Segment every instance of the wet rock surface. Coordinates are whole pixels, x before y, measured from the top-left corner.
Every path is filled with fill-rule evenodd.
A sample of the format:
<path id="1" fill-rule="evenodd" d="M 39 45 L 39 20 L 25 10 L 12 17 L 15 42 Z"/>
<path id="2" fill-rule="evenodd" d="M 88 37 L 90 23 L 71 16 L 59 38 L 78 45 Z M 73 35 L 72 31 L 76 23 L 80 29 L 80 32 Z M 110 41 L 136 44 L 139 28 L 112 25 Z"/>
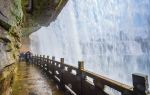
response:
<path id="1" fill-rule="evenodd" d="M 25 40 L 23 39 L 29 40 L 29 35 L 37 30 L 42 26 L 46 26 L 54 20 L 55 20 L 59 13 L 65 5 L 66 4 L 68 0 L 59 0 L 62 2 L 53 2 L 56 0 L 42 0 L 44 1 L 39 0 L 0 0 L 0 61 L 0 79 L 4 79 L 2 80 L 0 80 L 0 95 L 4 95 L 1 93 L 10 92 L 11 92 L 10 84 L 10 80 L 14 72 L 14 71 L 9 69 L 7 72 L 10 72 L 6 75 L 8 76 L 1 76 L 2 72 L 3 73 L 5 74 L 6 68 L 7 67 L 17 62 L 19 54 L 19 49 L 21 53 L 22 52 L 20 48 L 24 46 L 27 47 L 28 50 L 29 48 L 28 46 L 30 43 L 25 44 L 22 40 Z M 23 95 L 22 93 L 20 94 L 20 93 L 16 95 Z M 27 8 L 30 9 L 28 13 Z M 30 92 L 31 95 L 34 95 L 32 94 L 34 93 Z M 2 85 L 6 83 L 7 85 Z M 42 95 L 46 95 L 44 94 L 39 94 Z"/>
<path id="2" fill-rule="evenodd" d="M 31 65 L 24 63 L 19 63 L 18 65 L 18 69 L 15 75 L 14 82 L 12 86 L 12 95 L 64 95 L 63 92 L 58 89 L 54 82 L 47 77 L 46 76 L 40 69 L 33 65 Z"/>
<path id="3" fill-rule="evenodd" d="M 1 69 L 0 72 L 0 95 L 10 95 L 11 91 L 11 88 L 13 80 L 14 73 L 16 69 L 16 64 L 14 64 L 16 63 L 12 64 L 6 67 L 5 68 L 2 73 Z"/>

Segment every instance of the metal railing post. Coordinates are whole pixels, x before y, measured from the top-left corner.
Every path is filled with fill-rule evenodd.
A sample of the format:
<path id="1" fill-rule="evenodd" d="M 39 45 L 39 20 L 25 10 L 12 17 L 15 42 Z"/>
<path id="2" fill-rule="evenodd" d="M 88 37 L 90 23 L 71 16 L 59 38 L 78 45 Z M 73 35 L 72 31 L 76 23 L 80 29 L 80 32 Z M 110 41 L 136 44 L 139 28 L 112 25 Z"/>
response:
<path id="1" fill-rule="evenodd" d="M 63 76 L 64 70 L 64 64 L 63 66 L 64 62 L 64 58 L 60 58 L 60 61 L 61 65 L 60 63 L 61 68 L 60 66 L 61 70 L 61 74 L 60 85 L 63 90 L 65 89 L 64 80 Z"/>
<path id="2" fill-rule="evenodd" d="M 85 77 L 83 73 L 84 69 L 84 61 L 79 61 L 78 64 L 78 68 L 79 72 L 78 73 L 80 77 L 80 84 L 81 82 L 80 89 L 80 95 L 84 95 L 84 87 L 83 89 L 84 85 Z"/>
<path id="3" fill-rule="evenodd" d="M 43 55 L 41 66 L 42 69 L 44 70 L 45 59 L 45 55 Z"/>
<path id="4" fill-rule="evenodd" d="M 132 74 L 133 82 L 133 92 L 134 94 L 132 95 L 148 95 L 148 87 L 149 89 L 148 80 L 148 76 L 140 74 Z"/>
<path id="5" fill-rule="evenodd" d="M 49 68 L 48 67 L 49 67 L 49 56 L 48 55 L 46 60 L 47 71 L 49 71 Z M 48 72 L 47 72 L 48 73 Z"/>
<path id="6" fill-rule="evenodd" d="M 35 55 L 35 63 L 38 64 L 37 55 Z"/>
<path id="7" fill-rule="evenodd" d="M 39 60 L 40 58 L 40 60 L 38 64 L 40 66 L 42 62 L 42 56 L 41 54 Z"/>
<path id="8" fill-rule="evenodd" d="M 39 56 L 38 53 L 36 58 L 37 62 L 36 64 L 40 63 L 39 62 L 39 58 L 38 60 Z"/>
<path id="9" fill-rule="evenodd" d="M 53 78 L 55 74 L 55 58 L 56 57 L 52 56 L 52 67 L 53 65 L 52 72 L 52 73 Z"/>

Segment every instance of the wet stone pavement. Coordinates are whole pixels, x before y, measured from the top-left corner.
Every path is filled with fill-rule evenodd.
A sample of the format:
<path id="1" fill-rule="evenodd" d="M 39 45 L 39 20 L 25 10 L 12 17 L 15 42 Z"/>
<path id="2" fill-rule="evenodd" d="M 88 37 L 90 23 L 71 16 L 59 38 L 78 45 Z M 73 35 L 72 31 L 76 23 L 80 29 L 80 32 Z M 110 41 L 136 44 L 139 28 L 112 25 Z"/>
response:
<path id="1" fill-rule="evenodd" d="M 17 71 L 15 75 L 14 82 L 12 86 L 12 95 L 64 95 L 63 92 L 58 89 L 55 83 L 44 74 L 42 72 L 40 69 L 33 65 L 31 65 L 21 62 L 23 63 L 19 63 L 18 66 Z"/>

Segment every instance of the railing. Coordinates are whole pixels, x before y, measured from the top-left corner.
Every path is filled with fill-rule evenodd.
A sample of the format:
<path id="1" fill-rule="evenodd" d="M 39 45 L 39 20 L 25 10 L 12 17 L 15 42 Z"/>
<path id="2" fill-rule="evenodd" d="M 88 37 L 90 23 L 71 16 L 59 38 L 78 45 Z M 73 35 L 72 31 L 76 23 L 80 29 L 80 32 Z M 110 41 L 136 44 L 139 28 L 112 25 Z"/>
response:
<path id="1" fill-rule="evenodd" d="M 71 66 L 64 63 L 64 58 L 61 58 L 60 61 L 61 62 L 55 61 L 55 57 L 53 57 L 50 60 L 48 55 L 46 59 L 45 56 L 39 56 L 35 55 L 37 56 L 32 56 L 31 59 L 30 63 L 37 65 L 39 67 L 44 70 L 47 74 L 49 76 L 58 84 L 61 89 L 66 90 L 73 94 L 74 95 L 109 95 L 105 90 L 105 88 L 106 86 L 115 90 L 121 94 L 122 95 L 148 95 L 148 77 L 143 75 L 138 74 L 134 74 L 132 75 L 133 79 L 133 87 L 129 86 L 102 76 L 96 74 L 91 72 L 84 69 L 84 63 L 83 61 L 79 61 L 78 64 L 78 68 L 76 67 Z"/>

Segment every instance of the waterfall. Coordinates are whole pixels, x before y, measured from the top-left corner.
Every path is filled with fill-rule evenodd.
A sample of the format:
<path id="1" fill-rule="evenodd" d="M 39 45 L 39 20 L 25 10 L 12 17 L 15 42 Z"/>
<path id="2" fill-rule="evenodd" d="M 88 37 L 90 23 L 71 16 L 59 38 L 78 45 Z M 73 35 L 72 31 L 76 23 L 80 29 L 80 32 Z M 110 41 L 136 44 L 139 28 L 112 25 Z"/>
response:
<path id="1" fill-rule="evenodd" d="M 36 32 L 32 33 L 30 36 L 31 43 L 30 47 L 32 52 L 36 54 L 43 54 L 51 56 L 55 56 L 57 58 L 61 58 L 61 57 L 65 58 L 65 62 L 76 67 L 79 60 L 84 60 L 85 64 L 85 68 L 91 71 L 108 77 L 126 84 L 132 85 L 132 73 L 140 73 L 148 75 L 150 78 L 150 10 L 149 12 L 150 6 L 150 0 L 70 0 L 65 7 L 59 15 L 56 21 L 52 22 L 48 27 L 43 27 Z"/>

